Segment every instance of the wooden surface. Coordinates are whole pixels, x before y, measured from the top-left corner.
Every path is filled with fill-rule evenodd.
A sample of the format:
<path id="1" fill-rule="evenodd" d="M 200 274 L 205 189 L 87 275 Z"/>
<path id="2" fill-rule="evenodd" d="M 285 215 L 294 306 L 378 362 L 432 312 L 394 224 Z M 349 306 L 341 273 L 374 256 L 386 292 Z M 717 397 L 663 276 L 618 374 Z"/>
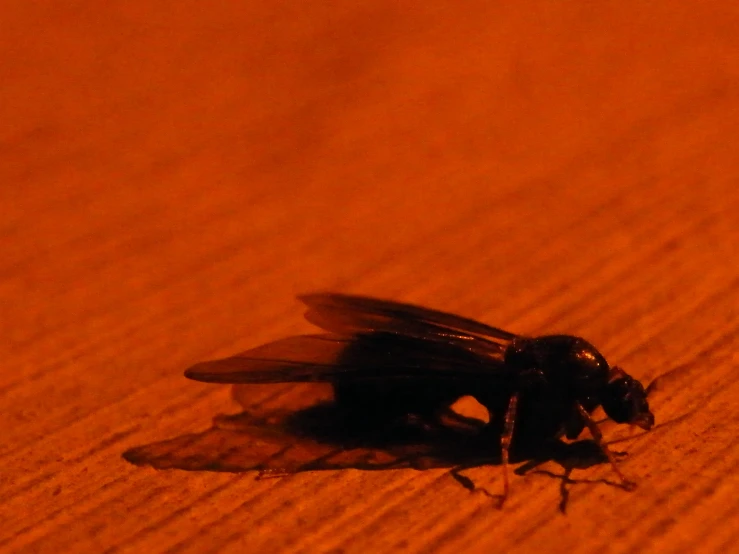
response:
<path id="1" fill-rule="evenodd" d="M 2 306 L 0 353 L 0 550 L 10 552 L 624 552 L 731 552 L 739 539 L 739 386 L 735 377 L 739 356 L 739 111 L 737 11 L 730 2 L 490 3 L 426 2 L 402 8 L 397 2 L 133 3 L 6 3 L 0 23 L 0 302 Z M 195 383 L 181 376 L 186 366 L 308 329 L 294 296 L 309 290 L 347 291 L 407 301 L 455 312 L 526 334 L 561 332 L 585 335 L 610 359 L 644 381 L 678 367 L 682 372 L 655 410 L 659 422 L 689 413 L 688 418 L 619 444 L 630 454 L 621 467 L 640 484 L 632 494 L 601 482 L 571 484 L 567 515 L 559 513 L 562 466 L 552 462 L 512 481 L 512 497 L 500 512 L 487 497 L 466 491 L 443 470 L 328 471 L 257 481 L 253 472 L 159 470 L 126 462 L 124 451 L 208 429 L 217 414 L 239 412 L 228 387 Z M 501 486 L 500 468 L 487 466 L 465 472 L 479 485 L 494 491 Z M 290 409 L 295 395 L 257 390 L 253 401 Z M 575 480 L 614 479 L 606 464 L 573 472 Z M 628 435 L 628 429 L 608 427 L 609 438 Z"/>

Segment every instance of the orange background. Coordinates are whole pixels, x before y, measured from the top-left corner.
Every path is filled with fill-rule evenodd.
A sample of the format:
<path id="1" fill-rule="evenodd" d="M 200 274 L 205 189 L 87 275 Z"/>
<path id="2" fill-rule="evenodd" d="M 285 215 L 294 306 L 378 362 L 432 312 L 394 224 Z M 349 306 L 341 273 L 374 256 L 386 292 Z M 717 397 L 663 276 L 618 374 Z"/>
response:
<path id="1" fill-rule="evenodd" d="M 0 361 L 0 547 L 9 551 L 365 552 L 728 552 L 738 539 L 737 356 L 739 341 L 738 13 L 731 2 L 607 2 L 595 3 L 375 2 L 151 2 L 96 3 L 6 2 L 0 22 Z M 469 494 L 442 470 L 330 471 L 256 482 L 253 474 L 150 469 L 131 465 L 120 456 L 127 449 L 207 428 L 215 414 L 238 411 L 226 387 L 197 384 L 181 377 L 186 366 L 307 329 L 294 294 L 323 288 L 409 301 L 462 314 L 526 334 L 562 332 L 586 336 L 612 361 L 644 381 L 678 366 L 689 370 L 656 414 L 662 421 L 700 405 L 699 411 L 670 427 L 630 440 L 623 469 L 641 485 L 633 494 L 602 483 L 572 485 L 567 516 L 557 512 L 561 480 L 541 473 L 513 477 L 511 500 L 500 513 L 484 495 Z M 467 473 L 490 490 L 500 486 L 499 468 L 481 467 Z M 593 480 L 612 477 L 606 465 L 577 470 L 573 477 Z"/>

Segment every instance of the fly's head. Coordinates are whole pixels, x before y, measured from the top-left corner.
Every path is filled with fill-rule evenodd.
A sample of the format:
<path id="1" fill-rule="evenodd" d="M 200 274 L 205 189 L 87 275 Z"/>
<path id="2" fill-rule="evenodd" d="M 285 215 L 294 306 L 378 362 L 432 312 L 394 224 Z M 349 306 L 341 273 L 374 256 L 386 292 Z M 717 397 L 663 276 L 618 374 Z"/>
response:
<path id="1" fill-rule="evenodd" d="M 647 392 L 640 382 L 617 367 L 613 367 L 610 372 L 609 379 L 601 395 L 601 403 L 608 417 L 618 423 L 626 423 L 637 426 L 645 430 L 651 429 L 654 424 L 654 416 L 650 410 L 647 398 Z"/>

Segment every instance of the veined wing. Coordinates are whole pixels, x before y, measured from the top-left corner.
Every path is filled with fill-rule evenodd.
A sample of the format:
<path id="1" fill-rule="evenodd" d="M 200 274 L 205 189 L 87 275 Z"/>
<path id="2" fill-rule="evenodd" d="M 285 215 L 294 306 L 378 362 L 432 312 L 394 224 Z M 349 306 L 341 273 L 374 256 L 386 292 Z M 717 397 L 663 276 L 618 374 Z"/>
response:
<path id="1" fill-rule="evenodd" d="M 473 376 L 489 379 L 508 376 L 501 357 L 493 357 L 487 353 L 483 356 L 452 343 L 381 333 L 349 336 L 327 334 L 294 336 L 269 343 L 228 358 L 196 364 L 185 371 L 185 377 L 204 382 L 242 384 L 248 383 L 315 382 L 333 382 L 343 380 L 450 379 L 468 379 Z"/>
<path id="2" fill-rule="evenodd" d="M 419 339 L 451 343 L 480 355 L 497 357 L 501 355 L 505 348 L 517 335 L 461 316 L 408 304 L 359 296 L 330 293 L 316 293 L 299 296 L 300 300 L 308 306 L 305 316 L 308 321 L 329 332 L 344 334 L 387 333 Z"/>

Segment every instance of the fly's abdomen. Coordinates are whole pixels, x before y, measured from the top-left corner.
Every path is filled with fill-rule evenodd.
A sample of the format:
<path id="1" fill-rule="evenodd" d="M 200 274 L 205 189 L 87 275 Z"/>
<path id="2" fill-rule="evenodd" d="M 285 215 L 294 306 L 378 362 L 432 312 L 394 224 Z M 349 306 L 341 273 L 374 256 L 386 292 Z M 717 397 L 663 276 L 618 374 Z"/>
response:
<path id="1" fill-rule="evenodd" d="M 440 385 L 436 379 L 431 382 L 420 380 L 393 382 L 374 380 L 364 381 L 338 381 L 333 384 L 336 405 L 350 417 L 369 421 L 375 421 L 381 424 L 400 419 L 408 415 L 418 416 L 422 419 L 431 419 L 443 408 L 451 404 L 465 393 L 455 383 L 451 382 Z"/>

